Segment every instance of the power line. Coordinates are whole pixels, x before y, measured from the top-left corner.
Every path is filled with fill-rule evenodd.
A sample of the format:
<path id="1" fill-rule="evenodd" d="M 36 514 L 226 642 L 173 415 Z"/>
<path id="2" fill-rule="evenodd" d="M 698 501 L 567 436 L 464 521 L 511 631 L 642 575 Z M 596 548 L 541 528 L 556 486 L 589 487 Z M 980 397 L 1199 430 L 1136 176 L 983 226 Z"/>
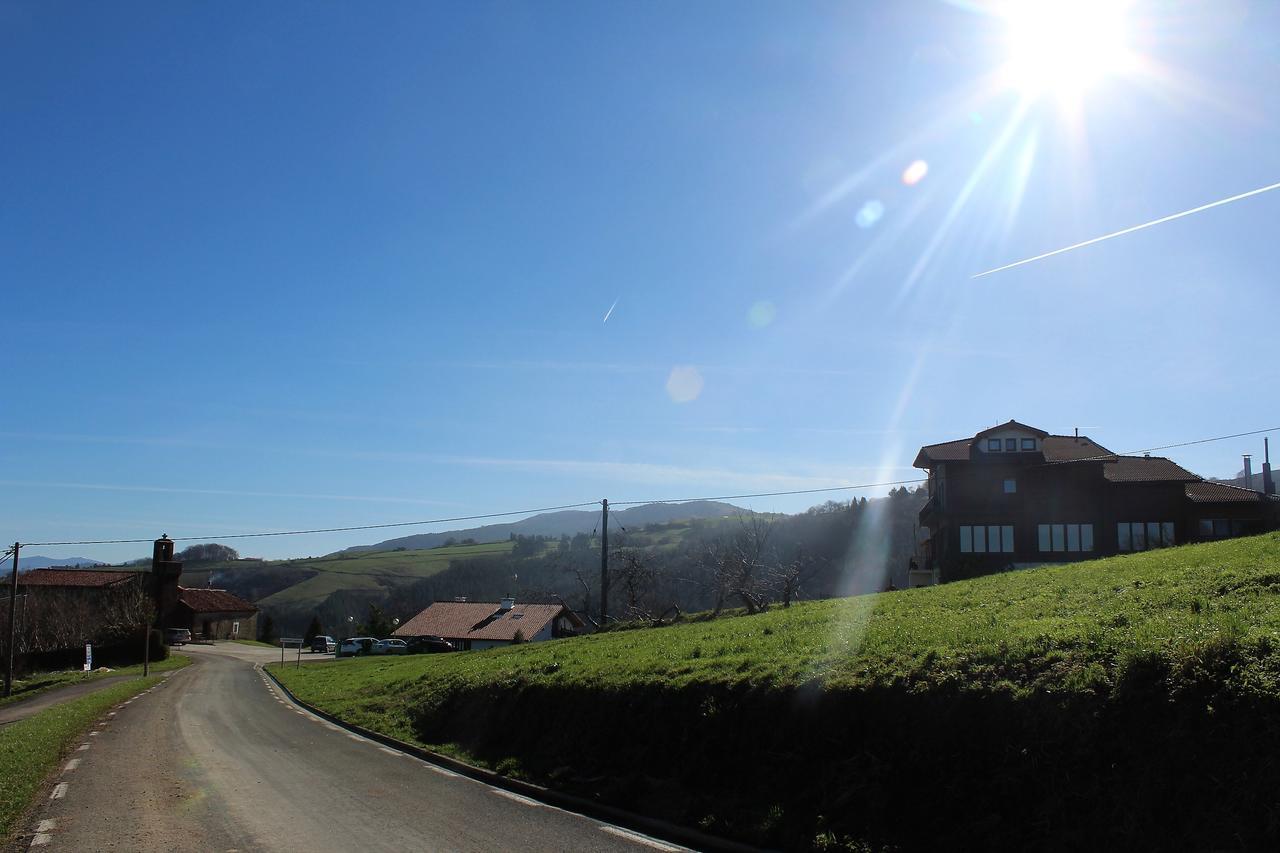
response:
<path id="1" fill-rule="evenodd" d="M 213 536 L 192 536 L 172 537 L 172 541 L 188 541 L 218 539 L 239 539 L 302 535 L 395 528 L 513 516 L 580 508 L 598 505 L 598 500 L 578 503 L 533 509 L 517 510 L 466 516 L 413 521 L 299 530 L 217 535 Z M 75 541 L 22 543 L 23 547 L 46 546 L 151 543 L 154 539 L 83 540 Z"/>
<path id="2" fill-rule="evenodd" d="M 173 537 L 173 541 L 190 541 L 218 539 L 242 539 L 387 529 L 535 514 L 539 513 L 598 506 L 601 501 L 585 501 L 573 504 L 463 516 L 413 521 L 297 530 L 203 536 Z M 620 501 L 611 501 L 612 506 L 632 506 L 646 504 L 674 504 L 701 501 L 721 501 L 768 497 L 803 495 L 910 485 L 928 482 L 926 477 L 905 480 L 743 494 Z M 1108 460 L 1116 457 L 1196 445 L 1280 431 L 1280 426 L 1153 447 L 1122 454 L 1109 453 L 1097 456 L 1042 464 L 1047 465 Z M 22 547 L 115 544 L 143 544 L 155 541 L 148 538 L 130 539 L 84 540 L 22 543 Z"/>
<path id="3" fill-rule="evenodd" d="M 717 501 L 763 497 L 784 496 L 821 493 L 913 484 L 927 482 L 927 477 L 906 480 L 815 488 L 809 489 L 746 494 L 658 499 L 652 500 L 611 501 L 610 506 L 626 506 L 646 504 L 669 504 L 699 501 Z"/>

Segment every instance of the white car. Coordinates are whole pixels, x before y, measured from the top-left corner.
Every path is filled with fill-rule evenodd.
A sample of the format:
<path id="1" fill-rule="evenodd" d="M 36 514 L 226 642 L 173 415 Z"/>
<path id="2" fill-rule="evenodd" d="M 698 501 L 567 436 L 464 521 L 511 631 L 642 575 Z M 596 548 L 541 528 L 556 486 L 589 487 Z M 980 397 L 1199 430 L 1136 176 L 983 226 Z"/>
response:
<path id="1" fill-rule="evenodd" d="M 372 651 L 373 654 L 395 654 L 402 655 L 408 653 L 408 646 L 406 641 L 398 639 L 383 639 L 377 641 Z"/>
<path id="2" fill-rule="evenodd" d="M 375 649 L 380 641 L 376 638 L 368 637 L 344 638 L 339 645 L 335 657 L 358 656 L 379 653 Z"/>

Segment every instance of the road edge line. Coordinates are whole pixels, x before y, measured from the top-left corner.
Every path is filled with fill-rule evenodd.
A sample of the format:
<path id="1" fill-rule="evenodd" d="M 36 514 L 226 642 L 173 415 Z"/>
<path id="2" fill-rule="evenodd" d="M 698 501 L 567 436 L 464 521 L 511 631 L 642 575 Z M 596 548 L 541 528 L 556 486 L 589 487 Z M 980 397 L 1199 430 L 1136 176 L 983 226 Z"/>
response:
<path id="1" fill-rule="evenodd" d="M 504 776 L 448 756 L 351 723 L 298 698 L 264 664 L 258 666 L 291 701 L 315 715 L 349 731 L 429 763 L 441 766 L 474 780 L 515 793 L 524 795 L 548 805 L 589 818 L 599 820 L 699 850 L 720 851 L 727 853 L 758 853 L 763 849 L 715 836 L 678 824 L 634 813 L 620 808 Z"/>

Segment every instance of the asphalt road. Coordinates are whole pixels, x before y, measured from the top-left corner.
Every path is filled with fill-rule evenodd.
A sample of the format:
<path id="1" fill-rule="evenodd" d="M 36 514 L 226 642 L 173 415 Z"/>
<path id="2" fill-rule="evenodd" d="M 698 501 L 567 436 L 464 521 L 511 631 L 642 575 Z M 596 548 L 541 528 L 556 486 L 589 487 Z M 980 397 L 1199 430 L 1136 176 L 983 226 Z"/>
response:
<path id="1" fill-rule="evenodd" d="M 83 739 L 14 847 L 48 850 L 353 851 L 459 850 L 677 850 L 681 848 L 502 791 L 360 738 L 297 708 L 269 685 L 254 664 L 280 659 L 272 650 L 226 644 L 184 649 L 196 662 L 121 708 Z"/>

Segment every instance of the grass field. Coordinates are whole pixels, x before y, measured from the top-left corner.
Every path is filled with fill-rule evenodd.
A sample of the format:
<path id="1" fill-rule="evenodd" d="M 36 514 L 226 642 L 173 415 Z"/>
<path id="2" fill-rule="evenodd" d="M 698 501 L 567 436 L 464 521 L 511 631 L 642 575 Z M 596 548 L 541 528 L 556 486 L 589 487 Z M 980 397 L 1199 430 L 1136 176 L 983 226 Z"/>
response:
<path id="1" fill-rule="evenodd" d="M 160 677 L 154 675 L 112 685 L 84 697 L 55 706 L 26 719 L 18 721 L 0 729 L 0 841 L 7 840 L 20 828 L 15 823 L 25 812 L 46 776 L 56 767 L 68 749 L 93 722 L 113 706 L 141 692 L 159 681 Z M 185 665 L 185 658 L 177 664 Z"/>
<path id="2" fill-rule="evenodd" d="M 142 675 L 143 665 L 137 665 L 107 670 L 95 670 L 89 673 L 78 670 L 32 673 L 21 679 L 14 679 L 11 697 L 0 697 L 0 706 L 27 699 L 44 692 L 63 686 L 91 681 L 106 677 L 125 675 Z M 181 655 L 171 654 L 166 660 L 151 663 L 150 671 L 156 673 L 180 668 L 190 663 L 190 659 Z"/>
<path id="3" fill-rule="evenodd" d="M 927 846 L 942 830 L 983 832 L 993 848 L 1044 842 L 1047 832 L 1085 846 L 1119 838 L 1150 843 L 1153 832 L 1170 844 L 1267 846 L 1280 835 L 1280 772 L 1259 759 L 1280 747 L 1280 534 L 991 576 L 941 587 L 811 603 L 757 615 L 455 655 L 345 661 L 280 673 L 297 695 L 354 722 L 536 780 L 623 802 L 718 831 L 789 846 Z M 921 814 L 902 814 L 906 803 L 930 803 Z"/>

